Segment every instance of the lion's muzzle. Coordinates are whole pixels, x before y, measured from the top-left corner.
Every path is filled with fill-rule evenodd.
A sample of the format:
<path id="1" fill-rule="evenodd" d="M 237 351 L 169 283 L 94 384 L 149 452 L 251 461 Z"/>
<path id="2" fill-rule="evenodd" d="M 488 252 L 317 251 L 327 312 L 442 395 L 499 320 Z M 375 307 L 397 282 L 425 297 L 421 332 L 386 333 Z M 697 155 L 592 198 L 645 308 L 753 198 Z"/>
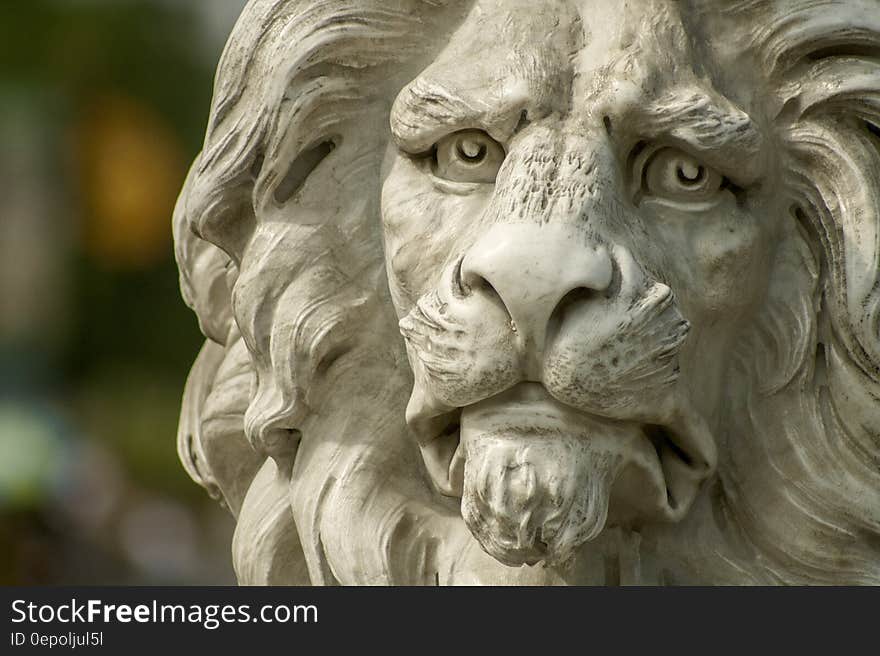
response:
<path id="1" fill-rule="evenodd" d="M 409 348 L 415 381 L 406 417 L 418 437 L 428 472 L 441 494 L 461 497 L 462 518 L 485 550 L 506 564 L 567 561 L 579 546 L 597 536 L 607 524 L 680 519 L 714 466 L 714 441 L 678 387 L 678 355 L 690 330 L 668 286 L 647 276 L 625 248 L 595 243 L 571 227 L 524 224 L 498 224 L 443 275 L 442 284 L 421 298 L 400 324 Z"/>

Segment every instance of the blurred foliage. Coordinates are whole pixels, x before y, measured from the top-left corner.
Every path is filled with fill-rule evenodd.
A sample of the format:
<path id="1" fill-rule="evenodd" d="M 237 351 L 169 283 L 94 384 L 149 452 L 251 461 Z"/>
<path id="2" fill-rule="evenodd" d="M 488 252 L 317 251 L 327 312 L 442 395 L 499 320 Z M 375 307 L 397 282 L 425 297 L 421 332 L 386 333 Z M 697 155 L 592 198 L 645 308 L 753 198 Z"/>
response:
<path id="1" fill-rule="evenodd" d="M 188 151 L 195 150 L 199 144 L 212 82 L 212 71 L 206 69 L 206 58 L 196 50 L 194 18 L 191 2 L 164 3 L 115 0 L 100 2 L 45 0 L 29 0 L 25 2 L 5 2 L 0 10 L 0 79 L 20 89 L 49 90 L 62 104 L 56 108 L 61 114 L 89 106 L 94 97 L 114 88 L 121 95 L 139 99 L 169 119 Z"/>
<path id="2" fill-rule="evenodd" d="M 186 477 L 174 452 L 177 417 L 185 377 L 202 341 L 194 316 L 180 299 L 171 241 L 170 219 L 176 194 L 202 140 L 219 46 L 206 41 L 193 4 L 208 0 L 31 0 L 1 3 L 0 11 L 0 136 L 10 148 L 5 158 L 0 152 L 0 173 L 16 190 L 4 201 L 26 217 L 5 227 L 17 244 L 6 257 L 7 272 L 16 273 L 31 258 L 50 258 L 51 281 L 60 298 L 46 301 L 26 274 L 18 281 L 17 306 L 0 309 L 23 315 L 24 330 L 0 336 L 0 403 L 8 410 L 0 422 L 0 457 L 24 471 L 40 470 L 29 479 L 0 471 L 0 583 L 142 582 L 187 583 L 208 575 L 205 570 L 184 575 L 181 570 L 197 550 L 213 544 L 215 562 L 227 562 L 228 536 L 220 541 L 203 522 L 216 510 L 205 494 Z M 146 534 L 136 523 L 166 517 L 178 522 L 177 535 L 160 536 L 167 543 L 131 553 L 129 536 Z M 169 550 L 190 525 L 201 527 L 189 552 Z M 103 507 L 96 497 L 110 483 L 117 487 L 113 503 Z M 180 568 L 150 566 L 151 553 L 159 560 L 179 558 Z M 34 482 L 53 488 L 40 495 Z M 69 458 L 76 462 L 54 473 Z M 47 423 L 47 407 L 56 418 Z"/>

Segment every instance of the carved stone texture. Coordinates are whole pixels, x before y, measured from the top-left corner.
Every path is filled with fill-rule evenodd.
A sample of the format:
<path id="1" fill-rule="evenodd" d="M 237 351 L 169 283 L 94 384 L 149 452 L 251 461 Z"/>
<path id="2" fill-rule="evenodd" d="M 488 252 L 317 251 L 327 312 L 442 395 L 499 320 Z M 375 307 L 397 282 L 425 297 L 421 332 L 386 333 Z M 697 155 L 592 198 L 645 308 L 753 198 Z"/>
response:
<path id="1" fill-rule="evenodd" d="M 245 10 L 221 59 L 205 145 L 190 174 L 173 217 L 183 293 L 208 337 L 187 384 L 178 439 L 187 471 L 238 517 L 232 553 L 239 580 L 247 584 L 880 584 L 880 234 L 880 2 L 876 0 L 447 0 L 253 0 Z"/>

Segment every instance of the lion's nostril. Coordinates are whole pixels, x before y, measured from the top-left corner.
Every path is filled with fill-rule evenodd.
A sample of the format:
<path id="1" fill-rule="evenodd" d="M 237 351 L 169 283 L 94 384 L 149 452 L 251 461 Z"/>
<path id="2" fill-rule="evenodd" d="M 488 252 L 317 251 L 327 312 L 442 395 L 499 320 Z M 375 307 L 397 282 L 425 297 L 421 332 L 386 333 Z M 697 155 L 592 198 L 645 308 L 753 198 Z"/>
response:
<path id="1" fill-rule="evenodd" d="M 486 297 L 494 301 L 506 310 L 506 307 L 501 296 L 492 284 L 484 278 L 479 278 L 475 283 L 470 286 L 473 288 L 478 288 L 481 293 Z"/>
<path id="2" fill-rule="evenodd" d="M 504 299 L 497 289 L 490 281 L 487 276 L 481 275 L 481 273 L 467 266 L 467 263 L 463 261 L 457 266 L 458 274 L 458 286 L 462 291 L 462 296 L 469 296 L 475 293 L 479 295 L 482 299 L 490 302 L 510 316 L 510 311 Z"/>
<path id="3" fill-rule="evenodd" d="M 463 298 L 470 295 L 470 290 L 464 282 L 462 278 L 462 266 L 464 258 L 460 258 L 453 267 L 451 279 L 453 294 L 459 298 Z"/>
<path id="4" fill-rule="evenodd" d="M 561 326 L 566 323 L 567 318 L 570 313 L 586 303 L 590 302 L 603 294 L 596 290 L 583 287 L 577 287 L 565 294 L 556 305 L 551 314 L 547 325 L 546 334 L 546 339 L 551 341 L 558 332 Z"/>
<path id="5" fill-rule="evenodd" d="M 564 316 L 565 312 L 573 306 L 577 305 L 582 302 L 591 301 L 601 294 L 596 290 L 583 287 L 578 287 L 573 289 L 563 296 L 557 304 L 553 311 L 553 316 Z"/>
<path id="6" fill-rule="evenodd" d="M 510 319 L 511 325 L 515 326 L 516 321 L 510 311 L 502 296 L 490 282 L 484 278 L 480 278 L 472 287 L 479 290 L 481 296 L 507 315 Z"/>

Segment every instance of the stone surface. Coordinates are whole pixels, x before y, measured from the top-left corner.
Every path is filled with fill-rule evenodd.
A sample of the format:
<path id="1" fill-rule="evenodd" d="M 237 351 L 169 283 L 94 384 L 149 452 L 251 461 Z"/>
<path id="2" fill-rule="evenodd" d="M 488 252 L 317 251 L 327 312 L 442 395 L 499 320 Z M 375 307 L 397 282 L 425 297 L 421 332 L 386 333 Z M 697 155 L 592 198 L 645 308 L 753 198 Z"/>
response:
<path id="1" fill-rule="evenodd" d="M 178 442 L 187 471 L 238 517 L 232 556 L 244 584 L 880 584 L 880 290 L 878 264 L 880 193 L 880 3 L 876 0 L 479 0 L 471 2 L 412 0 L 253 0 L 244 11 L 220 63 L 204 149 L 194 164 L 173 217 L 182 290 L 207 338 L 186 386 Z"/>

